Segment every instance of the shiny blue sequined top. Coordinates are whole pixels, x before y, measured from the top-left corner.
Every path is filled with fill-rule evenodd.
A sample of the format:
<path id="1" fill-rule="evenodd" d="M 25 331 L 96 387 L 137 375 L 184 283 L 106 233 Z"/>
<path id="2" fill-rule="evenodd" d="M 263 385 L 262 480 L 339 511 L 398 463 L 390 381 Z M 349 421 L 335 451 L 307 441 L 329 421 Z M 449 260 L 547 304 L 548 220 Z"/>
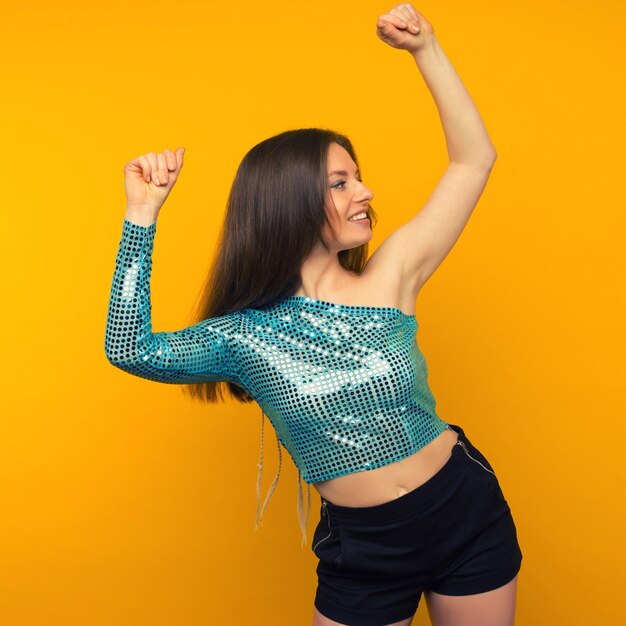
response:
<path id="1" fill-rule="evenodd" d="M 435 401 L 427 383 L 428 367 L 416 342 L 417 318 L 396 308 L 337 304 L 303 296 L 290 296 L 264 309 L 246 309 L 205 320 L 175 332 L 152 332 L 150 293 L 151 261 L 156 222 L 144 227 L 124 219 L 111 291 L 105 338 L 105 355 L 113 365 L 136 376 L 163 383 L 177 384 L 227 380 L 241 386 L 256 400 L 273 425 L 278 439 L 292 458 L 304 481 L 308 484 L 387 465 L 411 455 L 441 434 L 449 426 L 435 412 Z"/>

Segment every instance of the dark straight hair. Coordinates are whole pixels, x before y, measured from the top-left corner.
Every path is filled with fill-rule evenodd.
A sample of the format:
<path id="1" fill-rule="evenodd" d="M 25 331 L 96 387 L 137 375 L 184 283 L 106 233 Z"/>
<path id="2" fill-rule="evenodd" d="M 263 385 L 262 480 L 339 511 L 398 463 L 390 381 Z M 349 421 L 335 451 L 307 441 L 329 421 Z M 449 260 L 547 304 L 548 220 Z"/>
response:
<path id="1" fill-rule="evenodd" d="M 357 157 L 349 138 L 330 129 L 304 128 L 288 130 L 258 143 L 245 155 L 238 168 L 229 194 L 225 216 L 209 273 L 196 305 L 193 323 L 247 308 L 262 309 L 287 296 L 293 295 L 301 286 L 300 269 L 318 240 L 322 239 L 323 228 L 326 223 L 332 228 L 326 212 L 326 199 L 328 192 L 327 157 L 330 144 L 334 141 L 344 148 L 359 167 Z M 254 400 L 244 389 L 228 381 L 185 384 L 182 389 L 193 398 L 206 402 L 223 400 L 223 392 L 226 388 L 234 398 L 242 402 Z M 367 260 L 368 247 L 367 243 L 354 248 L 340 251 L 338 257 L 340 264 L 347 270 L 361 274 Z M 373 209 L 368 203 L 367 213 L 372 229 L 378 220 Z"/>

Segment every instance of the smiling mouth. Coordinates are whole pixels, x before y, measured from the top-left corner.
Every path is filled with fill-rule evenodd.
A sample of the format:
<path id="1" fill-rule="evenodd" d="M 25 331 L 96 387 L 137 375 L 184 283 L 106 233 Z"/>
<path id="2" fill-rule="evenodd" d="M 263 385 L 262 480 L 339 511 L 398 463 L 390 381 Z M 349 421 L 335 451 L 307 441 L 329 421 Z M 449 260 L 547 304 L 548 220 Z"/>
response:
<path id="1" fill-rule="evenodd" d="M 363 222 L 367 220 L 368 220 L 367 214 L 366 210 L 356 214 L 347 219 L 349 220 L 347 221 L 356 222 Z M 357 219 L 353 219 L 358 215 L 362 215 L 364 217 Z"/>

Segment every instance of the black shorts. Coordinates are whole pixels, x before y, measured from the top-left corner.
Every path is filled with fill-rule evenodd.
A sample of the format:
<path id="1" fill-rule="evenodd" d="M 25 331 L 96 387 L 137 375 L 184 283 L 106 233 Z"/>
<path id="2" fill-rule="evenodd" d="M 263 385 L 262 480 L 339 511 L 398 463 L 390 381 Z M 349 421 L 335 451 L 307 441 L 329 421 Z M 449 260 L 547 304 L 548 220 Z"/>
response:
<path id="1" fill-rule="evenodd" d="M 522 555 L 512 515 L 492 466 L 480 451 L 472 445 L 459 425 L 448 424 L 458 435 L 458 440 L 444 466 L 422 485 L 398 498 L 378 505 L 363 507 L 345 507 L 321 499 L 320 518 L 314 532 L 311 547 L 319 562 L 316 569 L 318 581 L 314 605 L 325 617 L 350 626 L 383 626 L 412 616 L 417 609 L 423 591 L 428 590 L 449 595 L 468 595 L 492 590 L 512 580 L 521 568 Z"/>

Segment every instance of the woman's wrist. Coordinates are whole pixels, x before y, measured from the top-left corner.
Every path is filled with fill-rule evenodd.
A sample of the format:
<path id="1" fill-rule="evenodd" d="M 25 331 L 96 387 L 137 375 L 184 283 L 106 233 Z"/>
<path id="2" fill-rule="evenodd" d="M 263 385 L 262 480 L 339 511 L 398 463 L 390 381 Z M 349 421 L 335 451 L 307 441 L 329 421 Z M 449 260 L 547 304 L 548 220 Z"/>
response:
<path id="1" fill-rule="evenodd" d="M 436 38 L 435 33 L 429 33 L 425 41 L 420 44 L 419 48 L 414 49 L 409 51 L 411 55 L 419 65 L 421 59 L 433 54 L 435 50 L 438 45 Z"/>
<path id="2" fill-rule="evenodd" d="M 159 211 L 149 207 L 137 207 L 128 205 L 126 209 L 125 219 L 133 223 L 143 226 L 148 226 L 157 221 Z"/>

